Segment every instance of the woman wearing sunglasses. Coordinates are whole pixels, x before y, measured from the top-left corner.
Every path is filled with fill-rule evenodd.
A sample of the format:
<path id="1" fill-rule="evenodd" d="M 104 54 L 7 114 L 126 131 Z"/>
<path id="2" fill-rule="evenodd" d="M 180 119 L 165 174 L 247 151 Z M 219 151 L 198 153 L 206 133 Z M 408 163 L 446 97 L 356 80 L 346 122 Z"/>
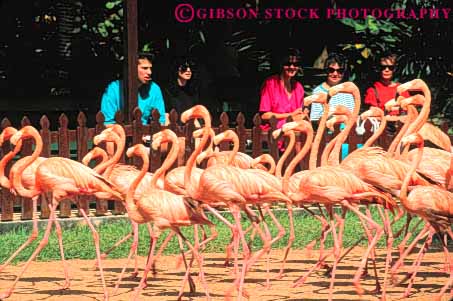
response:
<path id="1" fill-rule="evenodd" d="M 373 85 L 366 90 L 364 99 L 364 103 L 370 106 L 380 107 L 383 111 L 385 103 L 394 98 L 396 94 L 396 89 L 400 83 L 392 82 L 396 66 L 396 62 L 397 58 L 395 54 L 383 54 L 379 59 L 378 69 L 377 71 L 379 76 L 378 80 L 373 83 Z M 406 92 L 401 96 L 407 97 L 410 95 Z"/>
<path id="2" fill-rule="evenodd" d="M 169 111 L 174 108 L 179 114 L 193 106 L 199 102 L 199 89 L 196 81 L 193 77 L 194 67 L 194 63 L 189 59 L 185 57 L 178 57 L 173 64 L 172 77 L 164 92 L 165 92 L 166 107 L 167 107 Z"/>
<path id="3" fill-rule="evenodd" d="M 347 68 L 347 64 L 346 60 L 343 55 L 336 53 L 330 53 L 327 58 L 324 65 L 326 74 L 326 80 L 315 88 L 313 91 L 313 94 L 321 93 L 322 92 L 327 93 L 330 88 L 341 83 L 344 79 Z M 338 93 L 330 99 L 329 104 L 329 109 L 332 113 L 335 110 L 336 106 L 341 105 L 345 106 L 352 112 L 354 108 L 354 100 L 352 95 L 348 93 Z M 310 117 L 311 120 L 319 120 L 323 113 L 323 105 L 316 103 L 311 104 Z"/>
<path id="4" fill-rule="evenodd" d="M 277 127 L 279 128 L 284 124 L 287 117 L 291 115 L 294 120 L 302 119 L 303 115 L 302 109 L 303 103 L 304 91 L 303 87 L 299 82 L 295 80 L 295 76 L 300 69 L 300 52 L 296 49 L 290 48 L 281 58 L 279 64 L 280 70 L 279 74 L 268 77 L 264 82 L 261 89 L 259 111 L 262 113 L 261 118 L 264 120 L 268 120 L 275 116 L 278 120 Z M 270 126 L 266 125 L 262 127 L 265 131 Z"/>

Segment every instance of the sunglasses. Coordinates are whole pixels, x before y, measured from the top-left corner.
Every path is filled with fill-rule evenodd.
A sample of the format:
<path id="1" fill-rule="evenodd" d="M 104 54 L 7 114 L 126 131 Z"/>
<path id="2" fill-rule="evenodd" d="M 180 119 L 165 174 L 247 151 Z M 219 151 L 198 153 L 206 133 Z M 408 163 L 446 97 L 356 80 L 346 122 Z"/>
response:
<path id="1" fill-rule="evenodd" d="M 395 65 L 380 65 L 380 70 L 383 71 L 388 68 L 390 71 L 394 71 L 395 67 Z"/>
<path id="2" fill-rule="evenodd" d="M 283 63 L 283 67 L 284 66 L 290 67 L 292 65 L 296 67 L 300 67 L 301 65 L 301 63 L 299 62 L 288 62 L 290 61 Z"/>
<path id="3" fill-rule="evenodd" d="M 344 73 L 344 68 L 335 68 L 330 67 L 326 68 L 326 69 L 328 73 L 332 73 L 336 72 L 340 74 Z"/>
<path id="4" fill-rule="evenodd" d="M 193 65 L 189 63 L 187 63 L 180 65 L 178 68 L 178 70 L 181 72 L 189 70 L 187 69 L 192 69 L 193 67 Z"/>

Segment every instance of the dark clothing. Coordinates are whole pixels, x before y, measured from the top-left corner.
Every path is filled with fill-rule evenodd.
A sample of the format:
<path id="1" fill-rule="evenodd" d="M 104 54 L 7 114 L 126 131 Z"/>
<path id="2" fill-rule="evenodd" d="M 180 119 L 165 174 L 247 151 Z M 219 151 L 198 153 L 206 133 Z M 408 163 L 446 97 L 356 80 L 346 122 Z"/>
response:
<path id="1" fill-rule="evenodd" d="M 170 112 L 173 108 L 180 114 L 186 110 L 190 108 L 199 102 L 199 94 L 197 89 L 189 84 L 189 83 L 184 86 L 180 86 L 175 82 L 168 86 L 165 90 L 165 97 L 167 111 Z"/>

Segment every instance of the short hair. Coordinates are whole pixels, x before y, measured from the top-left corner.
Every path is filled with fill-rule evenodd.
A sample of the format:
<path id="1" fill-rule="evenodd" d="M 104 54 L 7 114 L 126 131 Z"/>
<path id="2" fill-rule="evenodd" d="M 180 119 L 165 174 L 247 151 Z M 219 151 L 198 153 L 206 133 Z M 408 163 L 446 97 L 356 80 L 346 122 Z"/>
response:
<path id="1" fill-rule="evenodd" d="M 152 63 L 153 62 L 155 57 L 152 53 L 146 52 L 138 52 L 137 55 L 137 62 L 142 59 L 145 59 Z"/>
<path id="2" fill-rule="evenodd" d="M 397 60 L 397 56 L 396 54 L 392 52 L 387 51 L 383 53 L 378 57 L 378 62 L 379 64 L 381 60 L 387 59 L 393 61 L 396 65 Z"/>
<path id="3" fill-rule="evenodd" d="M 347 70 L 347 60 L 345 56 L 339 53 L 333 52 L 329 54 L 324 64 L 324 68 L 328 68 L 331 64 L 334 64 L 337 63 L 341 69 L 342 67 L 346 72 Z"/>

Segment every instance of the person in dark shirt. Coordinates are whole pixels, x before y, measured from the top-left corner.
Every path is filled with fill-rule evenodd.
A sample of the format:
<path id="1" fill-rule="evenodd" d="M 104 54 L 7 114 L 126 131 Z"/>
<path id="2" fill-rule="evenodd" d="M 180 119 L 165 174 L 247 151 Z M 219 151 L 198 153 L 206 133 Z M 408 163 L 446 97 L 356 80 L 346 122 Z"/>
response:
<path id="1" fill-rule="evenodd" d="M 174 108 L 180 115 L 183 112 L 198 103 L 199 103 L 199 90 L 195 80 L 193 77 L 194 68 L 194 64 L 189 58 L 177 58 L 175 62 L 172 73 L 174 76 L 168 84 L 165 90 L 165 96 L 166 104 L 168 107 L 168 111 Z"/>

